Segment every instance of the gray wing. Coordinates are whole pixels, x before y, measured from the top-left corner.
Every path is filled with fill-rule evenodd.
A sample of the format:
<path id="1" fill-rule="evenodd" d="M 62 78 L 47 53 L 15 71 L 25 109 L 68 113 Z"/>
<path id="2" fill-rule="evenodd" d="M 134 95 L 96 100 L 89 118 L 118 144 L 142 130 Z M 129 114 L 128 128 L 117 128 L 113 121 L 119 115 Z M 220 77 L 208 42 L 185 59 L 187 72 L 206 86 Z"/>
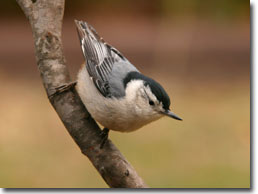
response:
<path id="1" fill-rule="evenodd" d="M 117 63 L 119 67 L 122 63 L 129 63 L 127 59 L 118 51 L 113 47 L 107 44 L 97 33 L 94 28 L 85 22 L 81 21 L 77 21 L 75 20 L 83 54 L 86 60 L 86 67 L 90 76 L 92 79 L 96 87 L 103 96 L 107 97 L 111 97 L 114 89 L 110 88 L 112 84 L 113 86 L 121 84 L 119 83 L 115 83 L 111 78 L 112 71 Z M 121 92 L 124 93 L 124 91 Z"/>

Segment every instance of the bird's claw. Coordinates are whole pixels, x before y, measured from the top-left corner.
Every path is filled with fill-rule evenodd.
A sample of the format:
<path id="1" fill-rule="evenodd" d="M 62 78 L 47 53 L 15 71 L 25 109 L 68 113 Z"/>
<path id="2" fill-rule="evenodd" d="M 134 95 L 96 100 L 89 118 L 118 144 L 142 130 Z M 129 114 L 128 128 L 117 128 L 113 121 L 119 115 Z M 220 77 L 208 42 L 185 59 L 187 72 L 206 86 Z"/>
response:
<path id="1" fill-rule="evenodd" d="M 75 86 L 77 83 L 76 81 L 69 83 L 59 86 L 55 88 L 54 87 L 54 92 L 51 94 L 49 96 L 50 99 L 54 97 L 56 95 L 64 92 L 65 91 L 66 91 Z"/>
<path id="2" fill-rule="evenodd" d="M 101 150 L 104 146 L 108 138 L 109 130 L 108 128 L 104 128 L 101 132 L 100 135 L 102 139 L 100 146 L 100 148 Z"/>

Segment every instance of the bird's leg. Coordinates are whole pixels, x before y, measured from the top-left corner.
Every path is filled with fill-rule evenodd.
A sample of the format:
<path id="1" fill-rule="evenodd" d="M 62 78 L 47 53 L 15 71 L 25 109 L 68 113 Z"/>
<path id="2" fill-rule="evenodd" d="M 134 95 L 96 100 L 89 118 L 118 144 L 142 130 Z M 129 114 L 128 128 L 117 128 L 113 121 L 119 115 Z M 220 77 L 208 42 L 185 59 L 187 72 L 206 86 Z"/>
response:
<path id="1" fill-rule="evenodd" d="M 100 134 L 102 139 L 100 146 L 100 149 L 102 149 L 106 142 L 108 138 L 109 130 L 108 128 L 104 128 L 101 132 Z"/>
<path id="2" fill-rule="evenodd" d="M 73 81 L 75 82 L 72 82 L 62 85 L 58 87 L 54 88 L 54 92 L 51 94 L 49 96 L 50 99 L 54 97 L 56 95 L 68 90 L 73 87 L 77 84 L 77 81 Z"/>

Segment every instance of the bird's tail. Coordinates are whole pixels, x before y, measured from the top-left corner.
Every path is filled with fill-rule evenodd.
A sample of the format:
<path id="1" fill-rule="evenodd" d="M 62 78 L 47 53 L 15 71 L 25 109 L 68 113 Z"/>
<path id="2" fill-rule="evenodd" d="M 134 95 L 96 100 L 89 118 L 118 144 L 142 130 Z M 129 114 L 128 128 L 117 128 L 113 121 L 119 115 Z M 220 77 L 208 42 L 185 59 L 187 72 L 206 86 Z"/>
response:
<path id="1" fill-rule="evenodd" d="M 77 27 L 77 31 L 79 36 L 82 49 L 84 57 L 89 60 L 93 60 L 94 62 L 98 64 L 102 61 L 103 61 L 105 57 L 107 57 L 111 55 L 110 50 L 107 48 L 106 43 L 98 34 L 94 28 L 86 22 L 80 21 L 75 20 L 76 25 Z"/>

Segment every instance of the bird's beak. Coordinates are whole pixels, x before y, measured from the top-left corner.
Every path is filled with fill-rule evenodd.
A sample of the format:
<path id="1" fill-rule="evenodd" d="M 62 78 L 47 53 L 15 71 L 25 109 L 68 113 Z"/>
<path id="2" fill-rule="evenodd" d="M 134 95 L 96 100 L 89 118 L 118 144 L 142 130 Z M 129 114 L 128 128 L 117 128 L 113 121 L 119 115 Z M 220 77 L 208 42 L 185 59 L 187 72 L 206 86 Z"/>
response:
<path id="1" fill-rule="evenodd" d="M 184 120 L 182 119 L 174 113 L 169 110 L 165 110 L 165 111 L 160 112 L 165 115 L 175 119 L 178 120 Z"/>

